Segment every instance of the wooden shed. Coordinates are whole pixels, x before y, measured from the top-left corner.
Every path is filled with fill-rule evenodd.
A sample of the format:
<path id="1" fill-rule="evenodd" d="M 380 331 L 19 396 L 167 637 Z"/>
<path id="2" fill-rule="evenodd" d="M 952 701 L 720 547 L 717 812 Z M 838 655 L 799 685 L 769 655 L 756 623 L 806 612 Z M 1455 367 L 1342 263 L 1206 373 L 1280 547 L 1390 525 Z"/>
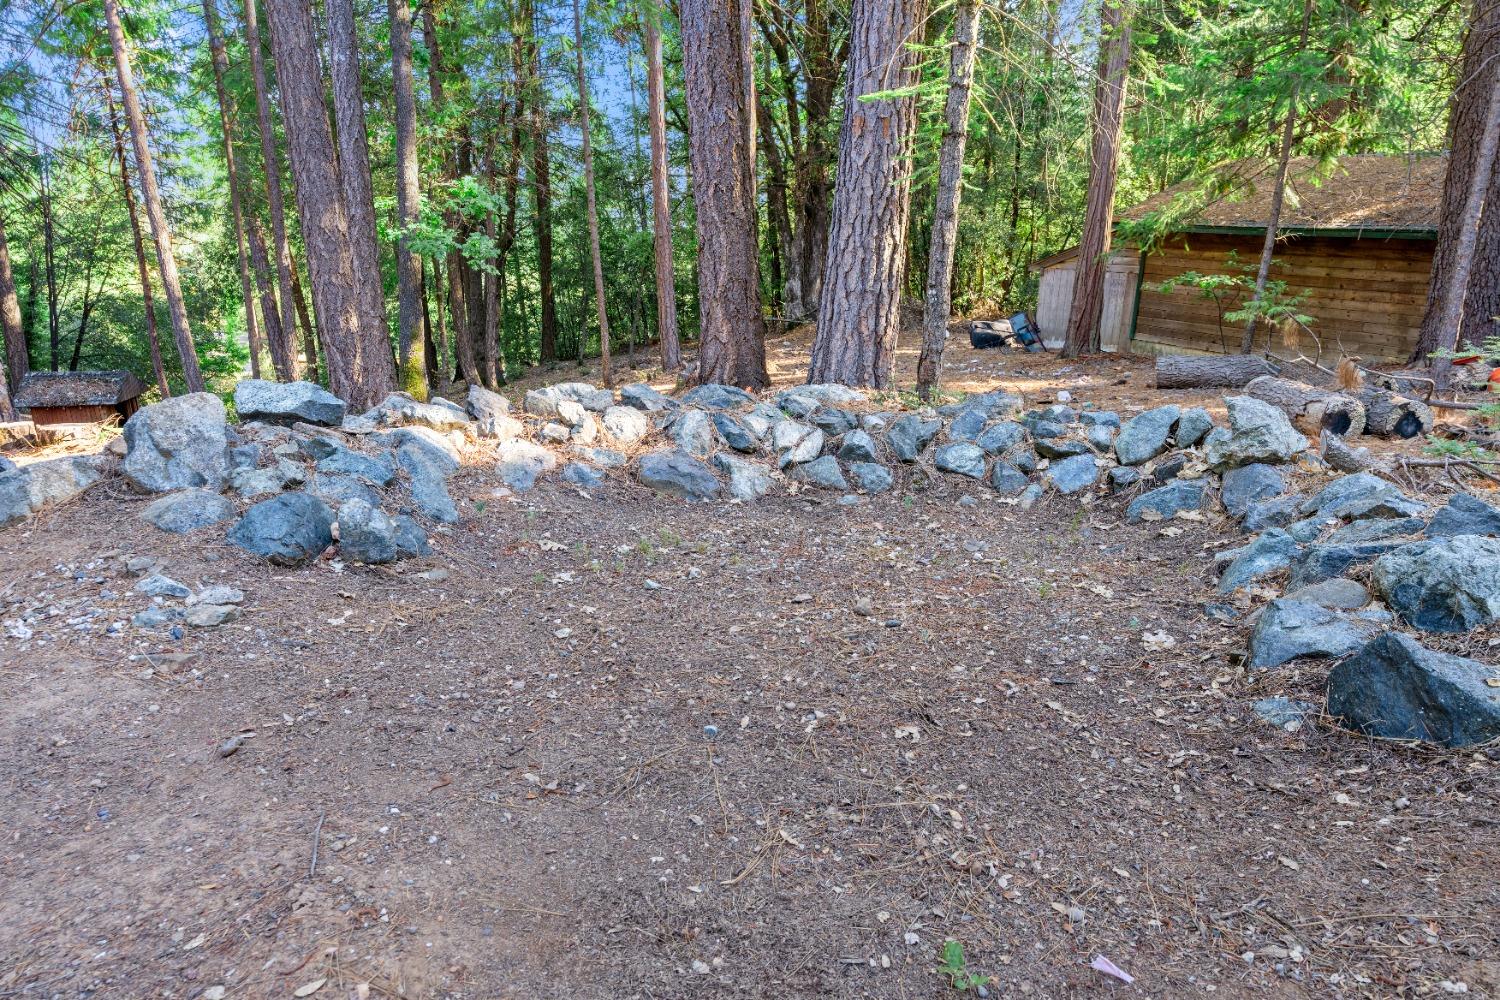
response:
<path id="1" fill-rule="evenodd" d="M 1339 158 L 1331 169 L 1319 171 L 1311 158 L 1293 161 L 1271 278 L 1286 281 L 1289 294 L 1308 294 L 1298 310 L 1314 318 L 1311 328 L 1329 353 L 1359 355 L 1371 360 L 1403 360 L 1413 351 L 1425 307 L 1446 164 L 1445 155 L 1407 156 L 1355 155 Z M 1160 243 L 1143 254 L 1132 248 L 1117 251 L 1107 274 L 1102 339 L 1138 353 L 1231 353 L 1238 350 L 1241 330 L 1234 324 L 1220 322 L 1220 304 L 1188 287 L 1160 291 L 1161 282 L 1182 273 L 1226 274 L 1247 269 L 1251 279 L 1261 251 L 1275 168 L 1257 161 L 1232 172 L 1222 195 L 1207 205 L 1191 206 L 1195 189 L 1186 184 L 1171 188 L 1121 213 L 1123 219 L 1139 220 L 1154 212 L 1182 219 Z M 1051 269 L 1071 271 L 1076 250 L 1037 262 L 1045 289 Z M 1071 302 L 1071 275 L 1052 279 L 1055 287 L 1067 286 L 1066 302 L 1050 306 L 1065 318 Z M 1137 270 L 1134 283 L 1115 277 L 1132 262 Z M 1244 298 L 1238 295 L 1221 303 L 1225 312 L 1238 308 Z"/>
<path id="2" fill-rule="evenodd" d="M 1117 249 L 1111 255 L 1106 269 L 1103 312 L 1101 318 L 1101 350 L 1108 352 L 1129 351 L 1132 313 L 1139 276 L 1139 252 L 1133 249 Z M 1069 312 L 1071 308 L 1078 251 L 1077 246 L 1031 264 L 1032 272 L 1040 272 L 1036 321 L 1046 347 L 1055 350 L 1063 345 Z"/>
<path id="3" fill-rule="evenodd" d="M 37 426 L 95 423 L 115 420 L 124 421 L 140 408 L 139 398 L 148 387 L 128 370 L 89 372 L 31 372 L 22 377 L 14 398 L 15 405 L 20 409 L 29 411 L 32 422 Z"/>

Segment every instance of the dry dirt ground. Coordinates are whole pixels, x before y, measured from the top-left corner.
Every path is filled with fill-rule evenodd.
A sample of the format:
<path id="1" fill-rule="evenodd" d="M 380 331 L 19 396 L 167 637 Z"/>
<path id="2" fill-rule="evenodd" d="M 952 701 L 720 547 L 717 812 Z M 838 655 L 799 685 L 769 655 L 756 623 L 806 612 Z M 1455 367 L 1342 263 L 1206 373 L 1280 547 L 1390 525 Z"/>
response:
<path id="1" fill-rule="evenodd" d="M 1500 996 L 1497 756 L 1379 744 L 1318 723 L 1289 734 L 1254 719 L 1249 703 L 1268 694 L 1318 697 L 1325 666 L 1295 664 L 1251 679 L 1235 666 L 1244 631 L 1204 616 L 1210 552 L 1234 539 L 1213 517 L 1164 536 L 1162 525 L 1122 526 L 1118 501 L 1049 500 L 1024 513 L 978 485 L 901 483 L 893 494 L 846 509 L 809 492 L 741 507 L 666 501 L 619 477 L 591 496 L 552 479 L 520 498 L 496 497 L 494 471 L 480 464 L 454 480 L 464 521 L 434 537 L 435 555 L 391 568 L 264 566 L 214 536 L 168 537 L 134 520 L 143 501 L 110 486 L 0 536 L 0 619 L 39 603 L 54 610 L 29 642 L 0 637 L 0 998 L 385 997 L 435 998 L 938 997 L 954 991 L 938 953 L 954 939 L 989 996 Z M 963 388 L 1006 385 L 1125 407 L 1157 401 L 1145 364 L 1113 359 L 1073 365 L 956 350 L 949 371 Z M 186 634 L 102 629 L 145 606 L 119 567 L 131 555 L 153 555 L 189 584 L 231 583 L 248 594 L 238 622 Z M 1135 978 L 1133 986 L 1089 967 L 1099 955 Z M 787 380 L 800 344 L 771 349 Z M 1177 644 L 1148 651 L 1141 636 L 1162 630 Z M 238 753 L 219 755 L 225 739 L 250 732 Z"/>

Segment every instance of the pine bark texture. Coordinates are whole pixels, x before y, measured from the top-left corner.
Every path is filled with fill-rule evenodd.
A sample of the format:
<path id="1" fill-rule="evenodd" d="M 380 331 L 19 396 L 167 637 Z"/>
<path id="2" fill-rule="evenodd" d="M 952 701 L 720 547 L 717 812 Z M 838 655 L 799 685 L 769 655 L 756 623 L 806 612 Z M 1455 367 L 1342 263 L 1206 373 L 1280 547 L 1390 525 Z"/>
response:
<path id="1" fill-rule="evenodd" d="M 854 0 L 851 13 L 851 40 L 830 233 L 809 376 L 809 382 L 888 387 L 899 332 L 901 292 L 904 285 L 911 171 L 910 152 L 917 114 L 913 97 L 864 101 L 868 94 L 909 87 L 914 81 L 913 57 L 906 46 L 916 39 L 926 11 L 922 0 Z"/>
<path id="2" fill-rule="evenodd" d="M 544 364 L 554 364 L 558 358 L 556 305 L 553 281 L 553 240 L 552 236 L 549 133 L 550 125 L 547 107 L 547 92 L 541 81 L 540 57 L 536 40 L 539 29 L 533 0 L 522 0 L 521 23 L 530 27 L 527 49 L 527 88 L 532 148 L 531 175 L 534 203 L 534 221 L 537 252 L 538 286 L 540 302 L 539 359 Z"/>
<path id="3" fill-rule="evenodd" d="M 752 122 L 747 104 L 742 20 L 736 4 L 717 0 L 683 0 L 680 6 L 684 56 L 684 80 L 691 133 L 690 160 L 697 216 L 700 320 L 699 380 L 757 388 L 768 386 L 764 350 L 764 325 L 760 296 L 757 207 L 748 181 L 751 171 L 746 133 Z"/>
<path id="4" fill-rule="evenodd" d="M 294 313 L 294 278 L 285 218 L 285 205 L 276 146 L 268 84 L 255 0 L 243 0 L 244 24 L 255 98 L 273 246 L 276 260 L 280 337 L 270 339 L 269 345 L 273 367 L 279 380 L 288 381 L 298 378 L 295 336 L 297 325 Z M 306 363 L 313 373 L 309 377 L 316 381 L 317 359 L 312 347 L 313 332 L 304 329 L 305 341 L 309 345 Z"/>
<path id="5" fill-rule="evenodd" d="M 21 377 L 29 371 L 28 350 L 6 237 L 4 220 L 0 217 L 0 333 L 3 333 L 6 389 L 13 391 L 17 386 Z"/>
<path id="6" fill-rule="evenodd" d="M 669 373 L 681 370 L 682 362 L 677 319 L 670 194 L 668 182 L 668 155 L 665 116 L 664 73 L 658 10 L 653 9 L 645 13 L 648 87 L 648 109 L 651 155 L 651 178 L 658 335 L 663 366 Z"/>
<path id="7" fill-rule="evenodd" d="M 350 229 L 326 110 L 311 15 L 305 0 L 268 0 L 267 6 L 278 73 L 278 82 L 311 284 L 312 297 L 332 391 L 357 409 L 371 407 L 396 387 L 394 364 L 383 322 L 375 330 L 362 323 L 360 283 L 366 278 L 357 271 L 351 248 Z"/>
<path id="8" fill-rule="evenodd" d="M 234 149 L 233 108 L 224 83 L 228 63 L 215 0 L 202 0 L 220 120 L 226 168 L 236 240 L 238 270 L 240 278 L 252 378 L 260 378 L 260 355 L 263 346 L 260 327 L 257 321 L 247 245 L 245 219 L 237 161 Z"/>
<path id="9" fill-rule="evenodd" d="M 275 294 L 275 278 L 262 231 L 253 214 L 247 214 L 245 221 L 245 230 L 255 282 L 258 291 L 264 338 L 268 346 L 284 343 L 285 333 L 282 327 Z M 275 361 L 276 350 L 272 350 L 272 367 L 279 379 L 282 374 Z"/>
<path id="10" fill-rule="evenodd" d="M 1072 298 L 1065 333 L 1064 357 L 1072 357 L 1099 351 L 1104 279 L 1111 242 L 1115 195 L 1131 45 L 1131 29 L 1123 0 L 1105 0 L 1101 8 L 1102 49 L 1095 81 L 1092 152 L 1085 210 L 1084 232 L 1078 250 Z"/>
<path id="11" fill-rule="evenodd" d="M 105 13 L 123 105 L 133 142 L 143 206 L 146 212 L 155 245 L 159 271 L 171 318 L 174 336 L 188 392 L 203 392 L 204 386 L 191 333 L 170 233 L 156 181 L 145 121 L 136 92 L 117 0 L 104 0 Z"/>
<path id="12" fill-rule="evenodd" d="M 923 341 L 917 367 L 917 390 L 925 399 L 940 381 L 942 356 L 948 333 L 948 322 L 952 307 L 951 287 L 962 189 L 962 178 L 979 21 L 977 3 L 964 1 L 955 9 L 952 45 L 949 52 L 948 90 L 945 101 L 945 127 L 939 151 L 936 197 L 932 227 L 924 306 Z"/>
<path id="13" fill-rule="evenodd" d="M 338 148 L 337 159 L 350 235 L 350 246 L 356 273 L 356 294 L 363 327 L 389 338 L 374 214 L 373 193 L 355 17 L 352 0 L 325 0 L 329 34 L 329 66 L 334 98 L 333 104 Z"/>
<path id="14" fill-rule="evenodd" d="M 609 322 L 606 307 L 605 288 L 600 242 L 591 136 L 590 100 L 584 59 L 580 0 L 573 0 L 574 29 L 577 84 L 580 104 L 582 157 L 586 192 L 586 213 L 594 280 L 596 312 L 599 328 L 601 375 L 603 386 L 612 386 Z"/>
<path id="15" fill-rule="evenodd" d="M 143 310 L 154 377 L 162 399 L 169 398 L 171 394 L 164 368 L 156 319 L 154 297 L 144 245 L 144 240 L 138 212 L 131 186 L 122 133 L 112 96 L 106 95 L 107 104 L 114 141 L 116 159 L 119 164 L 122 193 L 131 225 L 133 247 L 137 266 L 137 273 L 143 297 Z"/>
<path id="16" fill-rule="evenodd" d="M 1458 80 L 1451 107 L 1449 154 L 1426 309 L 1413 359 L 1424 361 L 1434 352 L 1459 343 L 1476 345 L 1500 331 L 1492 318 L 1500 314 L 1500 250 L 1500 210 L 1489 209 L 1500 204 L 1500 170 L 1491 169 L 1484 197 L 1485 208 L 1475 240 L 1471 273 L 1482 280 L 1468 280 L 1456 339 L 1452 327 L 1445 326 L 1451 276 L 1458 264 L 1457 253 L 1462 231 L 1472 220 L 1465 215 L 1466 203 L 1473 184 L 1489 97 L 1500 85 L 1500 0 L 1475 0 Z"/>
<path id="17" fill-rule="evenodd" d="M 1250 355 L 1237 355 L 1206 357 L 1164 354 L 1156 356 L 1155 367 L 1157 389 L 1217 387 L 1243 387 L 1256 378 L 1277 373 L 1276 369 L 1261 357 Z"/>
<path id="18" fill-rule="evenodd" d="M 402 388 L 426 398 L 428 381 L 421 295 L 421 263 L 404 231 L 417 222 L 420 205 L 420 183 L 417 148 L 416 109 L 411 37 L 413 26 L 409 0 L 388 0 L 388 15 L 390 24 L 395 115 L 395 162 L 398 223 L 404 229 L 397 242 L 396 263 L 398 286 L 398 353 Z"/>
<path id="19" fill-rule="evenodd" d="M 1325 429 L 1344 436 L 1353 437 L 1364 432 L 1366 420 L 1364 405 L 1356 399 L 1344 394 L 1273 376 L 1263 376 L 1246 384 L 1245 394 L 1279 408 L 1302 433 L 1316 437 Z"/>

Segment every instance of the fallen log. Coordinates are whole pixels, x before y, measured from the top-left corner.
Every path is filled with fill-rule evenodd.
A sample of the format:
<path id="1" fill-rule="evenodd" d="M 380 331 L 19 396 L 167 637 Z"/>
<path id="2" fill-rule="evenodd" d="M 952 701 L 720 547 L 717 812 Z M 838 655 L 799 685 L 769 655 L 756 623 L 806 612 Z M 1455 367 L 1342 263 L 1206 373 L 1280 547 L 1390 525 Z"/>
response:
<path id="1" fill-rule="evenodd" d="M 1158 355 L 1156 359 L 1157 388 L 1243 387 L 1257 377 L 1275 374 L 1275 369 L 1264 358 L 1252 355 L 1200 356 L 1172 355 Z"/>
<path id="2" fill-rule="evenodd" d="M 1339 436 L 1352 436 L 1362 433 L 1365 427 L 1365 406 L 1358 399 L 1339 393 L 1273 376 L 1262 376 L 1245 385 L 1245 394 L 1274 406 L 1283 411 L 1298 429 L 1309 436 L 1318 437 L 1325 430 Z"/>
<path id="3" fill-rule="evenodd" d="M 1425 403 L 1368 383 L 1357 394 L 1366 411 L 1366 434 L 1407 439 L 1428 433 L 1434 425 L 1434 410 Z"/>
<path id="4" fill-rule="evenodd" d="M 1335 470 L 1346 473 L 1353 473 L 1378 470 L 1388 471 L 1383 463 L 1372 455 L 1369 449 L 1364 447 L 1355 448 L 1348 444 L 1343 437 L 1325 430 L 1320 435 L 1322 457 Z"/>

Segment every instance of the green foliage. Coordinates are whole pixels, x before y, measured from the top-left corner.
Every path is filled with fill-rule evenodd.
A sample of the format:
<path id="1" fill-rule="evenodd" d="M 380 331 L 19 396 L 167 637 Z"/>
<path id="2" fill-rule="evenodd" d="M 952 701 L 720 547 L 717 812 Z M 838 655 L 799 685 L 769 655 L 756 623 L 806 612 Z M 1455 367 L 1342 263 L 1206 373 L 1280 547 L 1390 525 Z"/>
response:
<path id="1" fill-rule="evenodd" d="M 947 976 L 951 986 L 961 992 L 976 990 L 988 981 L 988 977 L 968 970 L 963 947 L 957 940 L 949 939 L 944 943 L 941 952 L 941 963 L 937 970 L 941 974 Z"/>
<path id="2" fill-rule="evenodd" d="M 1429 434 L 1423 450 L 1424 454 L 1435 457 L 1465 460 L 1495 460 L 1495 453 L 1472 441 L 1464 441 L 1441 438 Z"/>

